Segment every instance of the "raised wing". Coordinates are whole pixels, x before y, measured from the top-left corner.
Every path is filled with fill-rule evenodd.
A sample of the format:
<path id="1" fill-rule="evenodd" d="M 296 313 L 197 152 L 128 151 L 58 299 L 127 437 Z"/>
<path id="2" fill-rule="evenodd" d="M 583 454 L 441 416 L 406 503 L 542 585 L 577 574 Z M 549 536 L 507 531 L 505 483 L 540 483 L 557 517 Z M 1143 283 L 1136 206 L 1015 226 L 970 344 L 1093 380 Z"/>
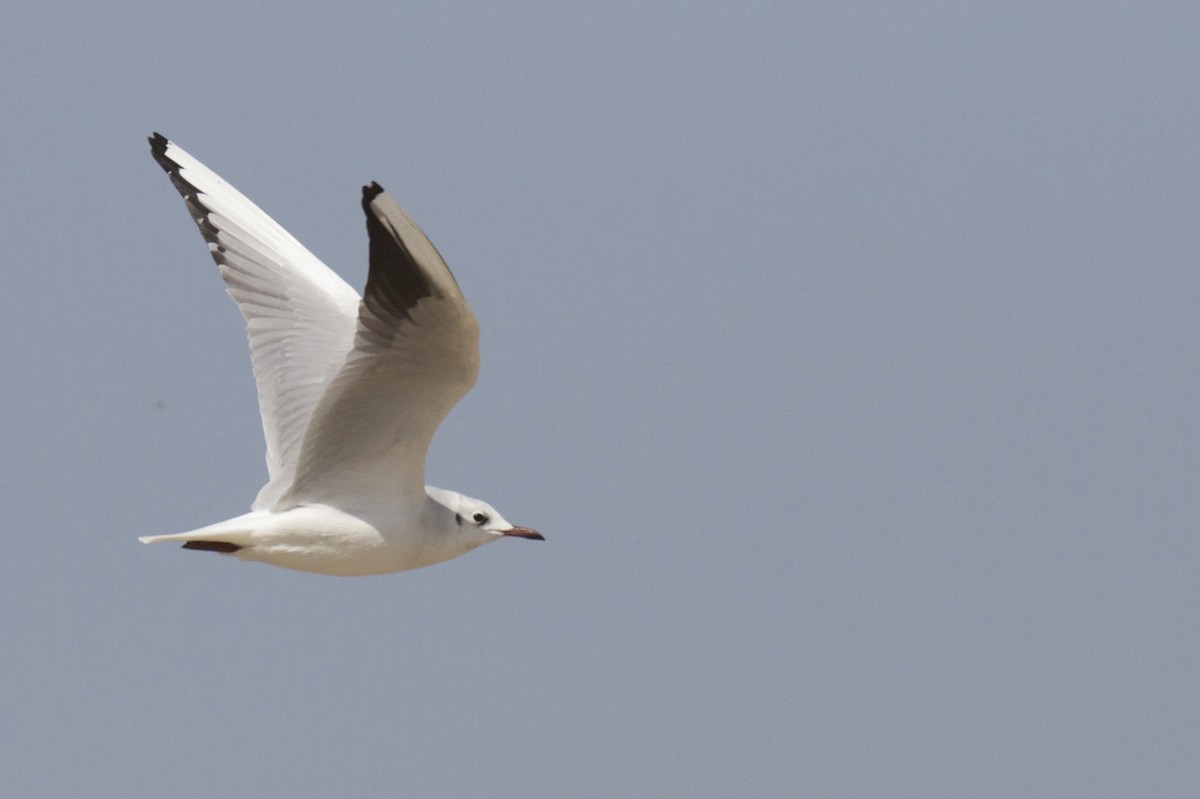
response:
<path id="1" fill-rule="evenodd" d="M 293 483 L 305 430 L 330 380 L 343 363 L 354 342 L 359 296 L 351 287 L 252 202 L 177 145 L 156 133 L 149 140 L 154 158 L 168 174 L 207 243 L 229 293 L 245 317 L 265 437 L 269 481 L 258 493 L 253 509 L 271 509 Z"/>
<path id="2" fill-rule="evenodd" d="M 409 501 L 416 508 L 424 497 L 424 468 L 426 451 L 439 423 L 474 383 L 478 370 L 478 324 L 443 259 L 419 228 L 377 183 L 363 189 L 363 204 L 370 241 L 368 281 L 359 310 L 353 349 L 321 399 L 305 434 L 294 484 L 280 502 L 280 508 L 308 502 L 325 502 L 345 507 Z"/>

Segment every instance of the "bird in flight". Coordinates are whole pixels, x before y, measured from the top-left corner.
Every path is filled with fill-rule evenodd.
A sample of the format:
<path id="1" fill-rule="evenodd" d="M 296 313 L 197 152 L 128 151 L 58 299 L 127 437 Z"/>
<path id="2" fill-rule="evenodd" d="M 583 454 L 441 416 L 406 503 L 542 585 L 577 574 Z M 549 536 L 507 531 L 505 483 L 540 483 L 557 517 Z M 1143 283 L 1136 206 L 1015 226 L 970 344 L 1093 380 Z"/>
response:
<path id="1" fill-rule="evenodd" d="M 476 381 L 478 369 L 478 324 L 449 269 L 434 246 L 391 196 L 376 183 L 363 187 L 362 200 L 369 240 L 369 274 L 362 297 L 252 202 L 176 144 L 156 133 L 149 140 L 153 157 L 167 173 L 207 243 L 229 293 L 245 318 L 265 437 L 269 479 L 246 514 L 184 533 L 143 537 L 144 543 L 179 542 L 187 549 L 210 551 L 296 570 L 342 576 L 390 573 L 442 562 L 503 536 L 544 541 L 538 532 L 508 523 L 490 504 L 456 492 L 424 485 L 425 455 L 438 424 Z"/>

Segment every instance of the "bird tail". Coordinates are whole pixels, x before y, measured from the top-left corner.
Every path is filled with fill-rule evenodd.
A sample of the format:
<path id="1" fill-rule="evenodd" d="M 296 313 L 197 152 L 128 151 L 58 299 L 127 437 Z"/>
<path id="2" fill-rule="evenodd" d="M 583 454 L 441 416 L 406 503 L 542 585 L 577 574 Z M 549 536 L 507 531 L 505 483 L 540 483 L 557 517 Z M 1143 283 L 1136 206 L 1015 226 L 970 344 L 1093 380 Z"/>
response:
<path id="1" fill-rule="evenodd" d="M 140 541 L 147 544 L 173 542 L 182 542 L 183 548 L 205 551 L 212 551 L 229 554 L 251 545 L 254 531 L 256 527 L 251 518 L 261 516 L 261 512 L 254 512 L 191 531 L 173 534 L 138 537 Z"/>

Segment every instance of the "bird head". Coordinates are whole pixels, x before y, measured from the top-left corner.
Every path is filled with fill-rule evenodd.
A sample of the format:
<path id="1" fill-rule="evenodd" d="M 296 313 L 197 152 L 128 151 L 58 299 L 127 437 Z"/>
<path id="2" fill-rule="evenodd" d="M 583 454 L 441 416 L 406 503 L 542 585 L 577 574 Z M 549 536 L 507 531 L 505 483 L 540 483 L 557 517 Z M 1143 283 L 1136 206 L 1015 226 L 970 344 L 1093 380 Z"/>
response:
<path id="1" fill-rule="evenodd" d="M 533 540 L 545 540 L 541 534 L 529 528 L 515 526 L 508 522 L 489 503 L 452 491 L 426 486 L 426 493 L 435 501 L 455 514 L 455 523 L 460 527 L 474 527 L 483 533 L 497 538 L 506 537 L 515 537 Z"/>

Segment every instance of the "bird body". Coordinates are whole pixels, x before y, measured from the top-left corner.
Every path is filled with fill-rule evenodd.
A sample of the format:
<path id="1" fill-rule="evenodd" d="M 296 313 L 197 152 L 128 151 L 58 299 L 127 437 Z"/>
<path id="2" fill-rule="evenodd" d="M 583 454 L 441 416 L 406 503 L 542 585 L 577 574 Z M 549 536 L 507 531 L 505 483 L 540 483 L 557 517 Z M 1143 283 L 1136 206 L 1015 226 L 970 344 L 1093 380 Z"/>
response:
<path id="1" fill-rule="evenodd" d="M 380 513 L 350 512 L 324 503 L 305 504 L 280 512 L 257 510 L 189 532 L 153 537 L 152 542 L 180 541 L 186 548 L 224 552 L 248 561 L 257 561 L 296 570 L 343 576 L 357 576 L 402 571 L 449 560 L 493 539 L 492 534 L 481 534 L 475 525 L 466 528 L 455 522 L 455 514 L 427 496 L 418 513 L 406 519 L 381 507 Z M 210 545 L 214 543 L 229 544 L 228 548 Z"/>
<path id="2" fill-rule="evenodd" d="M 156 133 L 150 140 L 152 153 L 180 192 L 246 322 L 267 446 L 268 480 L 246 514 L 188 532 L 142 538 L 143 543 L 182 542 L 185 548 L 211 551 L 297 570 L 346 576 L 395 572 L 445 561 L 504 536 L 543 540 L 539 533 L 509 524 L 486 502 L 424 484 L 425 454 L 438 424 L 475 381 L 478 370 L 478 324 L 451 273 L 432 244 L 393 199 L 376 183 L 362 189 L 370 247 L 368 281 L 362 297 L 254 204 L 174 143 Z"/>

